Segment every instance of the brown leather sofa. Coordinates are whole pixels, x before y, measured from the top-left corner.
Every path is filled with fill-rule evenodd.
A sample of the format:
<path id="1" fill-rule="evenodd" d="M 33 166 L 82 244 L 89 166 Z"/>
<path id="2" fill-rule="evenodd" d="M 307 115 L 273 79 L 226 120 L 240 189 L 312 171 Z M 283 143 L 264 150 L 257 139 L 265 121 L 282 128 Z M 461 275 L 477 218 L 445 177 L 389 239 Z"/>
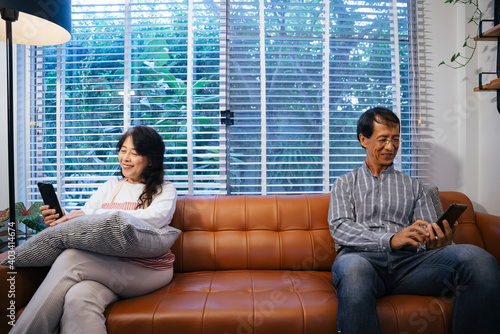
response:
<path id="1" fill-rule="evenodd" d="M 331 277 L 330 268 L 336 254 L 327 223 L 329 194 L 320 195 L 183 197 L 179 199 L 172 225 L 183 231 L 173 248 L 176 258 L 174 279 L 168 286 L 144 296 L 119 301 L 109 306 L 106 311 L 108 333 L 212 333 L 216 334 L 279 333 L 307 333 L 311 334 L 336 333 L 336 318 L 337 300 Z M 453 301 L 444 294 L 438 297 L 399 295 L 387 296 L 376 301 L 383 333 L 451 333 L 450 323 Z M 469 207 L 459 222 L 454 242 L 475 244 L 486 249 L 500 261 L 500 217 L 474 212 L 471 202 L 463 193 L 441 191 L 440 196 L 444 207 L 451 203 L 464 203 Z M 48 268 L 18 268 L 15 277 L 16 308 L 17 312 L 27 303 L 46 273 Z M 9 288 L 7 267 L 0 267 L 1 309 L 4 314 L 9 306 L 7 296 Z M 6 315 L 1 315 L 0 334 L 8 330 Z"/>

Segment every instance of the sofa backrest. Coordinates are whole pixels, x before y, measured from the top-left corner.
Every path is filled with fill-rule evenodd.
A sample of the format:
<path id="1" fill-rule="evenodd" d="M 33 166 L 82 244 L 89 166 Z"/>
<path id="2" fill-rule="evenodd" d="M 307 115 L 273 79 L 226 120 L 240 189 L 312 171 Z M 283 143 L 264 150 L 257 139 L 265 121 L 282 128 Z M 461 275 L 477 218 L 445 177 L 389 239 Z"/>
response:
<path id="1" fill-rule="evenodd" d="M 484 241 L 476 222 L 476 215 L 471 201 L 465 194 L 458 192 L 444 191 L 446 192 L 440 192 L 440 199 L 444 209 L 446 209 L 450 204 L 455 203 L 468 205 L 466 211 L 462 214 L 458 220 L 459 224 L 455 232 L 454 238 L 454 242 L 458 244 L 473 244 L 485 249 Z"/>
<path id="2" fill-rule="evenodd" d="M 180 197 L 177 202 L 177 207 L 171 225 L 183 231 L 172 248 L 176 258 L 174 272 L 184 272 L 210 270 L 237 270 L 246 269 L 329 270 L 336 255 L 333 242 L 328 229 L 327 218 L 329 202 L 329 194 L 312 195 L 233 196 L 211 196 L 207 197 L 195 196 Z"/>
<path id="3" fill-rule="evenodd" d="M 183 231 L 172 248 L 176 258 L 174 268 L 175 272 L 184 272 L 210 270 L 274 269 L 303 270 L 329 270 L 336 255 L 334 244 L 329 232 L 327 220 L 330 194 L 325 194 L 311 195 L 239 196 L 188 196 L 179 198 L 171 225 Z M 467 204 L 468 208 L 460 218 L 454 239 L 455 243 L 470 243 L 484 248 L 484 242 L 476 223 L 475 213 L 472 204 L 467 196 L 458 192 L 440 192 L 440 198 L 444 208 L 453 203 Z"/>

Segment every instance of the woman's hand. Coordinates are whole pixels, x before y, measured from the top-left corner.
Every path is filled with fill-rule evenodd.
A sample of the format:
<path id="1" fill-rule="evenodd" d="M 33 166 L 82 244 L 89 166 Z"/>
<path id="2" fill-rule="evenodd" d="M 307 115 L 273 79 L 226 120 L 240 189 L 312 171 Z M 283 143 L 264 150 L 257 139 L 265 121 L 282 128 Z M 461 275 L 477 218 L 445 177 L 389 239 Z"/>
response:
<path id="1" fill-rule="evenodd" d="M 44 221 L 45 225 L 50 226 L 48 227 L 54 226 L 74 218 L 79 217 L 85 215 L 84 211 L 78 210 L 74 210 L 72 211 L 60 218 L 58 214 L 56 214 L 55 209 L 51 209 L 48 205 L 45 205 L 40 207 Z"/>
<path id="2" fill-rule="evenodd" d="M 84 216 L 85 214 L 83 211 L 79 210 L 74 210 L 66 214 L 62 217 L 54 221 L 47 226 L 54 226 L 62 223 L 69 220 L 77 217 Z"/>
<path id="3" fill-rule="evenodd" d="M 40 211 L 41 211 L 44 222 L 46 226 L 51 226 L 51 225 L 55 220 L 59 218 L 59 215 L 57 214 L 55 209 L 51 209 L 49 205 L 44 205 L 40 207 Z M 63 211 L 63 213 L 65 213 L 64 209 L 62 209 Z"/>

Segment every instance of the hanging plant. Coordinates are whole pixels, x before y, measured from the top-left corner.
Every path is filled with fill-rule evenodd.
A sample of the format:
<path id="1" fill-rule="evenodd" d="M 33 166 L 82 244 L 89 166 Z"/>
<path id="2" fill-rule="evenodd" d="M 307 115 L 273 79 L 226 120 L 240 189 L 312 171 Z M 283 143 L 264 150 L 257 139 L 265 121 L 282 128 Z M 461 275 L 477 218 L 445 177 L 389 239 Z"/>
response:
<path id="1" fill-rule="evenodd" d="M 466 5 L 473 5 L 473 12 L 467 24 L 474 24 L 476 33 L 472 38 L 469 34 L 465 39 L 462 48 L 465 49 L 463 53 L 459 52 L 453 54 L 449 62 L 442 61 L 438 66 L 444 65 L 454 69 L 457 69 L 466 66 L 470 62 L 474 55 L 476 51 L 477 47 L 477 40 L 475 37 L 479 35 L 479 23 L 482 18 L 482 11 L 479 9 L 478 0 L 446 0 L 445 3 L 454 4 L 460 3 Z"/>

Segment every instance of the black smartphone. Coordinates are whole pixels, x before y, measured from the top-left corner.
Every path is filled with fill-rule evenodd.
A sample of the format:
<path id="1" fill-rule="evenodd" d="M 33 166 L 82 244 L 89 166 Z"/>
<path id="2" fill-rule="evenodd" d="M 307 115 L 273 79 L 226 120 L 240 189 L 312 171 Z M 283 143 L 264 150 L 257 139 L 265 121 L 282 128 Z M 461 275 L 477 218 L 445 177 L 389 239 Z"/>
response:
<path id="1" fill-rule="evenodd" d="M 446 210 L 436 222 L 441 229 L 443 231 L 444 231 L 443 222 L 443 220 L 447 220 L 450 225 L 451 226 L 461 215 L 465 210 L 467 207 L 466 205 L 453 203 L 449 205 L 449 206 Z"/>
<path id="2" fill-rule="evenodd" d="M 49 183 L 44 183 L 40 182 L 39 184 L 38 182 L 38 187 L 43 200 L 44 204 L 48 205 L 57 211 L 55 212 L 59 214 L 59 218 L 63 216 L 64 214 L 54 189 L 53 185 Z"/>

